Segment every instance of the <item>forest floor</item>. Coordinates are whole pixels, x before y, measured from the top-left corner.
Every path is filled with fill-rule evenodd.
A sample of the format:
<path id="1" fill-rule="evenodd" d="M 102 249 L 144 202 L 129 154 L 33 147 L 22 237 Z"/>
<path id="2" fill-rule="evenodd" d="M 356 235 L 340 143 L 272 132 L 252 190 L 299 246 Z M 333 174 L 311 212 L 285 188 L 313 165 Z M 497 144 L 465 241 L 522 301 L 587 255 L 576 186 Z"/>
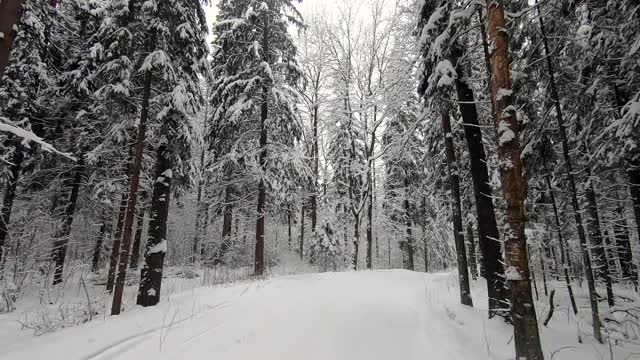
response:
<path id="1" fill-rule="evenodd" d="M 119 316 L 112 317 L 95 310 L 91 321 L 50 332 L 44 326 L 29 326 L 28 307 L 22 306 L 12 313 L 0 315 L 0 359 L 24 360 L 35 359 L 139 359 L 213 359 L 336 360 L 487 359 L 513 359 L 512 327 L 499 320 L 486 318 L 486 294 L 481 280 L 473 283 L 474 308 L 459 305 L 456 275 L 452 273 L 429 274 L 399 270 L 387 270 L 293 275 L 238 282 L 228 285 L 200 286 L 202 279 L 175 279 L 167 285 L 167 295 L 158 306 L 149 308 L 130 306 Z M 540 327 L 546 359 L 630 359 L 640 359 L 640 346 L 627 342 L 599 345 L 588 332 L 588 308 L 581 307 L 579 320 L 566 310 L 565 291 L 558 287 L 555 302 L 560 304 L 548 327 Z M 537 306 L 540 320 L 547 313 L 546 305 L 542 297 Z M 89 293 L 75 288 L 77 298 L 93 296 Z M 587 305 L 581 291 L 577 289 L 579 303 Z M 578 328 L 583 342 L 578 343 Z"/>

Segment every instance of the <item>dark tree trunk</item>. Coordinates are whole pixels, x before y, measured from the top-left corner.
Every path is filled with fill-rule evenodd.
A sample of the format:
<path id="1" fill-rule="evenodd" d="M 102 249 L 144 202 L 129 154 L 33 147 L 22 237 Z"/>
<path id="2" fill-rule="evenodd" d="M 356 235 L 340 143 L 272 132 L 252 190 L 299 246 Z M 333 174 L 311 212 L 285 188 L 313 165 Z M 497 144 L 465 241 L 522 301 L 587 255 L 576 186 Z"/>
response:
<path id="1" fill-rule="evenodd" d="M 290 251 L 292 248 L 292 231 L 291 212 L 292 212 L 291 209 L 287 209 L 287 216 L 288 236 L 288 247 Z"/>
<path id="2" fill-rule="evenodd" d="M 404 207 L 405 214 L 406 220 L 406 229 L 407 239 L 406 243 L 407 263 L 407 269 L 413 271 L 415 270 L 414 257 L 414 242 L 412 232 L 412 224 L 410 215 L 408 195 L 409 187 L 409 180 L 407 176 L 405 176 L 404 181 L 405 192 Z"/>
<path id="3" fill-rule="evenodd" d="M 52 251 L 52 256 L 55 266 L 53 281 L 54 285 L 61 283 L 63 279 L 63 271 L 67 252 L 69 237 L 77 205 L 77 203 L 82 177 L 82 172 L 85 170 L 81 156 L 74 176 L 74 177 L 68 202 L 65 207 L 61 224 L 59 226 L 54 235 L 54 245 Z"/>
<path id="4" fill-rule="evenodd" d="M 104 220 L 100 227 L 99 234 L 93 251 L 91 268 L 94 273 L 99 272 L 100 264 L 100 260 L 103 243 L 107 233 L 106 230 L 107 226 Z"/>
<path id="5" fill-rule="evenodd" d="M 164 260 L 167 249 L 167 223 L 170 200 L 170 192 L 172 179 L 171 164 L 166 143 L 158 146 L 156 164 L 150 210 L 150 215 L 148 235 L 144 256 L 144 265 L 141 272 L 141 279 L 137 299 L 137 304 L 144 306 L 154 306 L 159 302 L 161 291 L 161 286 Z"/>
<path id="6" fill-rule="evenodd" d="M 116 231 L 114 236 L 110 258 L 106 287 L 106 291 L 110 293 L 113 289 L 119 256 L 120 247 L 122 235 L 122 231 L 124 223 L 124 218 L 128 201 L 127 192 L 122 194 L 122 196 L 117 217 L 116 224 Z"/>
<path id="7" fill-rule="evenodd" d="M 225 189 L 225 201 L 223 209 L 223 220 L 222 237 L 221 241 L 220 248 L 216 256 L 214 263 L 216 264 L 223 263 L 226 255 L 230 247 L 233 218 L 232 192 L 231 186 L 227 186 Z"/>
<path id="8" fill-rule="evenodd" d="M 617 251 L 617 255 L 620 261 L 621 271 L 621 275 L 624 280 L 630 280 L 636 283 L 637 279 L 635 272 L 632 255 L 630 236 L 626 219 L 623 210 L 622 205 L 617 197 L 617 193 L 613 193 L 616 195 L 616 220 L 614 221 L 613 228 L 614 235 Z"/>
<path id="9" fill-rule="evenodd" d="M 591 257 L 593 260 L 596 275 L 605 282 L 608 302 L 609 306 L 614 306 L 614 297 L 612 287 L 612 283 L 605 251 L 604 243 L 600 227 L 600 222 L 597 207 L 597 201 L 592 181 L 588 180 L 589 184 L 585 189 L 585 196 L 587 204 L 587 212 L 589 219 L 587 222 L 588 233 L 591 245 Z M 590 177 L 590 171 L 586 170 L 589 177 Z"/>
<path id="10" fill-rule="evenodd" d="M 540 341 L 537 318 L 532 296 L 530 282 L 530 273 L 525 233 L 526 219 L 525 209 L 526 187 L 526 180 L 523 175 L 519 137 L 520 130 L 511 94 L 512 88 L 509 66 L 509 43 L 502 1 L 496 0 L 487 5 L 489 36 L 494 49 L 491 55 L 491 101 L 493 105 L 496 129 L 498 137 L 498 155 L 500 162 L 500 173 L 505 205 L 505 262 L 508 267 L 505 276 L 510 289 L 511 317 L 514 327 L 515 350 L 517 359 L 541 360 L 544 358 Z"/>
<path id="11" fill-rule="evenodd" d="M 465 305 L 473 306 L 469 282 L 468 268 L 464 238 L 463 234 L 462 213 L 462 209 L 460 197 L 460 183 L 455 149 L 449 114 L 445 113 L 441 115 L 442 121 L 442 125 L 445 142 L 446 153 L 449 182 L 451 193 L 450 203 L 453 216 L 453 221 L 454 239 L 456 250 L 460 298 L 460 302 Z"/>
<path id="12" fill-rule="evenodd" d="M 127 200 L 127 207 L 125 212 L 119 258 L 112 305 L 111 315 L 119 315 L 121 311 L 122 299 L 123 294 L 127 268 L 130 255 L 131 237 L 137 202 L 143 156 L 145 144 L 147 122 L 149 113 L 149 104 L 151 93 L 151 89 L 152 75 L 150 70 L 147 70 L 144 76 L 144 84 L 143 88 L 141 112 L 136 140 L 134 156 L 131 169 L 129 189 Z"/>
<path id="13" fill-rule="evenodd" d="M 314 159 L 313 186 L 312 193 L 310 201 L 311 213 L 311 224 L 312 232 L 314 235 L 316 231 L 317 221 L 317 203 L 318 185 L 318 181 L 319 157 L 318 134 L 318 106 L 316 103 L 313 107 L 313 153 Z"/>
<path id="14" fill-rule="evenodd" d="M 354 270 L 358 270 L 358 266 L 359 238 L 359 221 L 358 217 L 355 217 L 354 226 L 354 238 L 353 240 L 354 252 L 352 255 L 352 265 L 354 269 Z"/>
<path id="15" fill-rule="evenodd" d="M 636 224 L 638 239 L 640 239 L 640 160 L 636 160 L 629 163 L 627 173 L 629 185 L 629 190 L 631 197 L 633 205 L 634 216 Z"/>
<path id="16" fill-rule="evenodd" d="M 10 55 L 17 32 L 13 29 L 19 26 L 22 16 L 24 0 L 2 0 L 0 3 L 0 33 L 5 34 L 0 40 L 0 84 L 2 84 L 2 79 L 4 75 L 10 59 Z"/>
<path id="17" fill-rule="evenodd" d="M 300 229 L 300 233 L 299 252 L 299 256 L 301 260 L 303 259 L 304 255 L 304 236 L 305 228 L 304 230 L 305 224 L 305 209 L 304 202 L 301 206 L 301 212 Z"/>
<path id="18" fill-rule="evenodd" d="M 265 217 L 266 185 L 261 178 L 258 187 L 257 216 L 255 252 L 254 275 L 260 276 L 264 274 L 265 267 L 264 258 Z M 259 145 L 260 149 L 259 163 L 262 171 L 266 171 L 267 141 L 267 130 L 265 124 L 268 114 L 268 106 L 267 89 L 264 88 L 261 108 L 260 141 Z M 266 35 L 264 35 L 265 41 L 266 42 Z"/>
<path id="19" fill-rule="evenodd" d="M 591 309 L 593 333 L 596 340 L 601 343 L 603 342 L 601 332 L 596 289 L 591 264 L 591 260 L 588 252 L 586 236 L 583 224 L 581 212 L 578 199 L 572 160 L 569 154 L 569 150 L 568 137 L 566 133 L 559 96 L 556 85 L 555 76 L 551 54 L 545 30 L 543 17 L 542 16 L 540 6 L 538 6 L 538 18 L 545 52 L 547 68 L 549 77 L 550 93 L 556 112 L 557 121 L 562 144 L 562 153 L 568 177 L 569 189 L 574 216 L 580 242 L 584 268 L 589 289 L 590 303 Z"/>
<path id="20" fill-rule="evenodd" d="M 137 219 L 136 228 L 131 256 L 130 265 L 130 269 L 137 269 L 139 261 L 140 255 L 141 241 L 144 223 L 145 208 L 144 204 L 146 196 L 146 191 L 142 191 L 140 197 L 140 205 L 138 211 Z"/>
<path id="21" fill-rule="evenodd" d="M 371 175 L 369 169 L 369 179 L 368 183 L 367 218 L 366 239 L 367 243 L 366 264 L 366 269 L 372 269 L 373 243 L 372 225 L 373 221 L 373 191 Z"/>
<path id="22" fill-rule="evenodd" d="M 482 261 L 483 275 L 487 281 L 487 285 L 489 305 L 489 318 L 499 315 L 508 319 L 507 304 L 507 293 L 504 280 L 504 268 L 502 262 L 503 258 L 500 239 L 496 219 L 494 205 L 492 201 L 492 192 L 489 181 L 487 162 L 473 91 L 463 77 L 459 76 L 455 82 L 460 111 L 463 120 L 465 137 L 469 155 L 477 219 L 479 240 L 479 248 Z M 454 52 L 454 63 L 456 63 L 461 51 L 457 46 Z M 456 69 L 460 75 L 465 73 L 463 68 L 459 66 Z"/>
<path id="23" fill-rule="evenodd" d="M 18 142 L 15 148 L 10 169 L 11 176 L 6 186 L 0 217 L 0 264 L 4 264 L 4 249 L 9 230 L 8 229 L 13 208 L 13 203 L 15 199 L 17 186 L 18 181 L 22 164 L 24 160 L 24 149 Z M 2 8 L 2 4 L 0 4 L 0 9 Z"/>
<path id="24" fill-rule="evenodd" d="M 476 280 L 478 276 L 476 254 L 475 247 L 476 249 L 473 227 L 471 223 L 467 221 L 467 242 L 469 251 L 468 254 L 468 264 L 473 281 Z"/>

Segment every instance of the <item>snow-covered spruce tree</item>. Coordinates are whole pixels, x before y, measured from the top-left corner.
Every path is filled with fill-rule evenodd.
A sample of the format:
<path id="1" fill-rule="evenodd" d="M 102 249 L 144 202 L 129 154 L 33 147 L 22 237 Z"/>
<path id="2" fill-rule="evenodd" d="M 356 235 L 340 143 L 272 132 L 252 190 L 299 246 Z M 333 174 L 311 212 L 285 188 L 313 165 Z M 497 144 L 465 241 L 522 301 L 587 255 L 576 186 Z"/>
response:
<path id="1" fill-rule="evenodd" d="M 43 109 L 44 95 L 43 90 L 50 87 L 55 79 L 50 65 L 52 61 L 49 57 L 50 35 L 47 31 L 58 18 L 57 14 L 49 1 L 41 0 L 31 0 L 22 5 L 16 1 L 3 2 L 2 6 L 22 6 L 20 21 L 12 27 L 3 41 L 3 47 L 15 37 L 6 68 L 0 84 L 0 122 L 33 132 L 38 136 L 50 138 L 51 130 L 44 118 Z M 5 188 L 0 219 L 0 263 L 3 257 L 3 251 L 8 234 L 11 215 L 20 177 L 25 165 L 36 164 L 42 155 L 38 149 L 31 149 L 28 141 L 14 134 L 2 132 L 0 136 L 0 149 L 2 160 L 1 175 Z M 4 21 L 13 21 L 17 19 L 9 19 L 10 9 L 0 9 L 9 11 L 1 15 Z"/>
<path id="2" fill-rule="evenodd" d="M 429 87 L 435 88 L 439 85 L 446 85 L 455 88 L 467 146 L 473 187 L 479 236 L 479 245 L 482 261 L 483 276 L 487 279 L 487 286 L 489 297 L 489 316 L 501 315 L 508 318 L 506 292 L 504 281 L 501 244 L 497 240 L 499 236 L 494 205 L 491 196 L 492 190 L 489 184 L 489 175 L 487 163 L 487 156 L 482 139 L 483 135 L 479 123 L 479 118 L 469 77 L 468 64 L 463 61 L 466 49 L 464 39 L 467 26 L 474 13 L 475 7 L 459 8 L 452 2 L 443 2 L 439 5 L 434 2 L 425 2 L 420 13 L 419 33 L 422 52 L 422 64 L 423 78 L 419 90 L 422 95 L 426 94 Z"/>
<path id="3" fill-rule="evenodd" d="M 301 25 L 301 17 L 290 0 L 255 1 L 251 0 L 230 0 L 222 2 L 215 30 L 213 75 L 216 79 L 213 95 L 215 106 L 213 122 L 226 131 L 236 135 L 239 142 L 254 144 L 257 150 L 246 154 L 245 160 L 253 172 L 258 184 L 257 214 L 254 271 L 256 275 L 264 275 L 265 267 L 264 249 L 266 200 L 267 186 L 276 191 L 279 178 L 274 171 L 283 162 L 292 161 L 284 155 L 301 132 L 301 126 L 294 107 L 295 97 L 292 87 L 299 80 L 300 72 L 296 64 L 296 47 L 288 32 L 288 25 Z M 257 132 L 260 136 L 242 136 L 246 127 Z"/>
<path id="4" fill-rule="evenodd" d="M 153 38 L 153 47 L 140 69 L 148 74 L 151 80 L 153 91 L 150 98 L 150 109 L 154 114 L 153 119 L 149 124 L 151 142 L 156 144 L 156 163 L 151 200 L 149 230 L 146 246 L 137 303 L 144 306 L 151 306 L 157 304 L 160 298 L 163 265 L 167 247 L 166 225 L 170 200 L 172 179 L 183 178 L 190 173 L 188 160 L 191 154 L 190 145 L 193 131 L 191 122 L 196 115 L 204 100 L 199 81 L 199 76 L 208 76 L 206 58 L 208 50 L 205 40 L 207 29 L 204 12 L 199 2 L 184 0 L 160 1 L 153 4 L 147 2 L 143 8 L 142 17 L 148 25 Z M 124 241 L 122 246 L 129 246 Z M 121 269 L 119 275 L 125 270 Z"/>

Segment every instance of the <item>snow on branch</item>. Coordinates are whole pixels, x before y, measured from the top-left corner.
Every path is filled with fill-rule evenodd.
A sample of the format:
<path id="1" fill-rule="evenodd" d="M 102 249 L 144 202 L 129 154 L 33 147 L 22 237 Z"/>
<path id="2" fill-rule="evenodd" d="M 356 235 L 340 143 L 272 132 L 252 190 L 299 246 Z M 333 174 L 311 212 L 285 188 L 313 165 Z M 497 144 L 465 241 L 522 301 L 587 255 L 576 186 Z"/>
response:
<path id="1" fill-rule="evenodd" d="M 41 138 L 36 135 L 32 132 L 23 129 L 6 123 L 4 118 L 0 118 L 0 132 L 7 132 L 15 135 L 19 137 L 23 138 L 23 144 L 27 145 L 29 141 L 35 142 L 41 146 L 44 150 L 48 152 L 52 152 L 63 156 L 73 161 L 77 161 L 77 159 L 69 153 L 65 153 L 57 150 L 50 144 L 46 142 Z"/>

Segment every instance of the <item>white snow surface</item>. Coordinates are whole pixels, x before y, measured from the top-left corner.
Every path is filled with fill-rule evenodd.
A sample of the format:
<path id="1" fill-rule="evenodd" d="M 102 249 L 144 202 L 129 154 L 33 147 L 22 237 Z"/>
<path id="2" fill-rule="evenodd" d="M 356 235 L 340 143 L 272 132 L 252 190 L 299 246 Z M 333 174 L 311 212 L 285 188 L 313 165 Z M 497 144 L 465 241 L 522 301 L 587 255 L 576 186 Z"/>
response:
<path id="1" fill-rule="evenodd" d="M 456 275 L 452 273 L 428 274 L 399 270 L 294 275 L 216 287 L 199 287 L 163 298 L 158 306 L 147 308 L 135 307 L 126 309 L 120 316 L 102 316 L 85 324 L 36 337 L 14 327 L 20 334 L 8 333 L 9 325 L 0 315 L 0 333 L 4 338 L 0 347 L 0 359 L 26 360 L 31 359 L 138 359 L 196 359 L 353 360 L 385 360 L 440 359 L 453 360 L 486 359 L 513 359 L 512 327 L 499 320 L 486 318 L 486 296 L 481 281 L 473 282 L 474 308 L 459 305 Z M 562 312 L 555 315 L 548 328 L 541 328 L 546 357 L 556 359 L 599 359 L 609 351 L 600 345 L 595 345 L 589 336 L 584 336 L 585 344 L 578 344 L 574 324 Z M 625 355 L 615 348 L 616 356 Z"/>

